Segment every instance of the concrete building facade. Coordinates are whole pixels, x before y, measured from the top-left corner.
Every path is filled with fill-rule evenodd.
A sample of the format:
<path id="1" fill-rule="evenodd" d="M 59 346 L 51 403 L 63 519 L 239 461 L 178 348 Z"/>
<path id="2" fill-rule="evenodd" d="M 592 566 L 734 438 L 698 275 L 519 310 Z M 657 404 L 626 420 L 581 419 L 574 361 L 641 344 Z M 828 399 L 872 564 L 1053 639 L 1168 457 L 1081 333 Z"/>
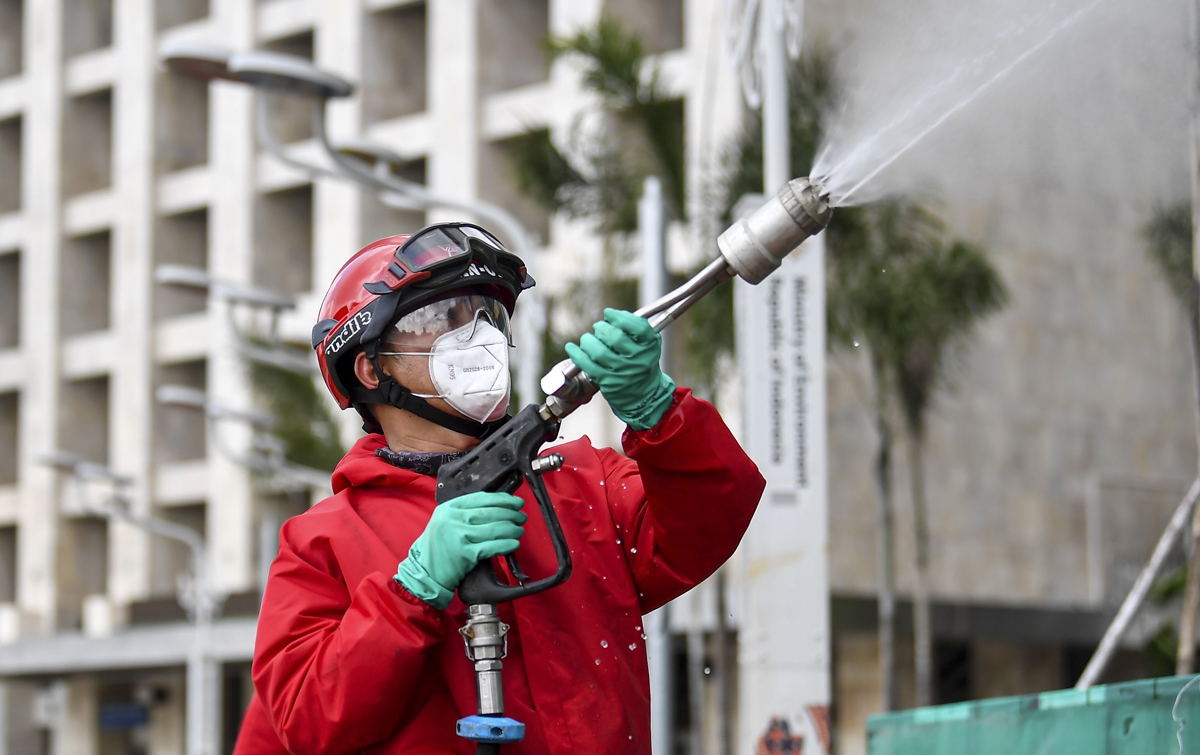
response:
<path id="1" fill-rule="evenodd" d="M 131 510 L 191 527 L 208 540 L 216 582 L 228 596 L 214 631 L 214 654 L 222 666 L 220 751 L 228 751 L 249 692 L 248 669 L 262 572 L 278 522 L 305 509 L 307 498 L 263 492 L 236 454 L 248 444 L 248 428 L 154 401 L 157 386 L 185 384 L 228 406 L 253 404 L 235 327 L 243 316 L 221 299 L 154 284 L 154 270 L 165 263 L 201 267 L 217 281 L 266 287 L 297 298 L 279 326 L 289 342 L 305 344 L 324 287 L 347 256 L 371 239 L 451 216 L 393 211 L 352 185 L 312 180 L 262 153 L 253 134 L 254 92 L 229 82 L 203 83 L 169 74 L 155 64 L 160 44 L 181 41 L 296 53 L 360 85 L 354 96 L 328 105 L 333 139 L 367 135 L 410 159 L 405 174 L 452 199 L 492 201 L 509 209 L 540 237 L 531 268 L 546 291 L 600 265 L 599 242 L 584 225 L 546 216 L 517 191 L 504 154 L 529 127 L 549 129 L 562 145 L 593 106 L 569 61 L 548 67 L 539 41 L 586 26 L 607 9 L 642 34 L 668 88 L 683 100 L 691 197 L 703 197 L 723 141 L 742 119 L 743 103 L 727 62 L 725 3 L 708 0 L 0 0 L 0 608 L 0 751 L 19 754 L 183 753 L 187 626 L 175 579 L 189 568 L 183 547 L 93 513 L 105 485 L 77 485 L 39 461 L 51 449 L 72 452 L 130 477 Z M 1025 692 L 1067 685 L 1196 468 L 1186 327 L 1140 252 L 1138 230 L 1156 201 L 1186 196 L 1186 144 L 1178 104 L 1186 74 L 1181 5 L 1132 12 L 1114 0 L 1092 19 L 1092 31 L 1049 51 L 1047 64 L 999 89 L 995 101 L 898 166 L 940 186 L 951 226 L 992 249 L 1014 299 L 965 356 L 955 391 L 935 411 L 928 454 L 940 687 L 945 696 Z M 842 357 L 829 369 L 830 563 L 834 605 L 834 711 L 839 753 L 863 753 L 862 723 L 879 702 L 874 640 L 875 502 L 869 465 L 875 439 L 855 393 L 863 365 Z M 807 2 L 806 39 L 847 47 L 912 34 L 950 2 Z M 710 717 L 721 695 L 705 685 L 701 703 L 675 723 L 706 734 L 680 740 L 680 752 L 717 753 Z M 276 113 L 290 151 L 315 156 L 307 102 L 282 100 Z M 573 419 L 572 432 L 615 444 L 620 430 L 599 405 Z M 674 227 L 670 263 L 677 269 L 712 252 L 711 242 Z M 677 631 L 713 633 L 711 610 L 685 610 L 675 619 Z M 1081 85 L 1101 94 L 1062 119 L 1055 105 Z M 899 532 L 909 532 L 904 464 L 899 465 Z M 910 537 L 901 534 L 901 597 L 909 591 Z M 1029 96 L 1031 79 L 1050 82 L 1044 99 Z M 693 665 L 705 658 L 704 642 L 691 644 Z"/>
<path id="2" fill-rule="evenodd" d="M 708 51 L 719 48 L 714 0 L 587 0 L 356 0 L 328 4 L 311 0 L 4 0 L 0 5 L 0 368 L 0 676 L 4 677 L 0 751 L 11 753 L 181 753 L 185 745 L 184 662 L 191 632 L 177 595 L 177 576 L 190 570 L 183 546 L 95 513 L 112 491 L 106 484 L 80 484 L 43 463 L 48 451 L 70 452 L 129 478 L 130 510 L 190 527 L 207 539 L 216 586 L 228 596 L 213 635 L 213 656 L 221 664 L 218 751 L 229 751 L 250 691 L 248 674 L 263 567 L 272 558 L 270 529 L 307 507 L 310 498 L 265 493 L 236 457 L 248 444 L 248 427 L 206 420 L 200 411 L 155 402 L 160 385 L 188 385 L 227 407 L 248 408 L 253 402 L 237 335 L 246 314 L 219 297 L 155 284 L 157 267 L 185 264 L 229 284 L 263 287 L 295 297 L 297 305 L 279 324 L 286 340 L 305 345 L 323 290 L 343 261 L 366 241 L 458 215 L 393 211 L 354 186 L 311 179 L 262 153 L 253 133 L 254 92 L 228 81 L 209 84 L 169 73 L 156 63 L 160 45 L 184 42 L 297 54 L 358 84 L 355 96 L 328 106 L 328 125 L 334 140 L 366 135 L 408 158 L 404 174 L 447 198 L 496 202 L 517 215 L 538 237 L 532 267 L 546 290 L 571 272 L 598 266 L 598 243 L 584 227 L 548 217 L 517 192 L 505 157 L 512 141 L 531 127 L 549 129 L 565 141 L 589 103 L 570 64 L 549 67 L 540 44 L 547 35 L 571 33 L 610 11 L 638 31 L 687 108 L 718 110 L 728 125 L 737 121 L 732 90 Z M 284 97 L 273 110 L 289 151 L 312 157 L 311 103 Z M 576 424 L 601 442 L 618 442 L 616 423 L 596 409 Z M 689 140 L 692 161 L 709 137 Z M 693 132 L 704 119 L 688 116 Z"/>

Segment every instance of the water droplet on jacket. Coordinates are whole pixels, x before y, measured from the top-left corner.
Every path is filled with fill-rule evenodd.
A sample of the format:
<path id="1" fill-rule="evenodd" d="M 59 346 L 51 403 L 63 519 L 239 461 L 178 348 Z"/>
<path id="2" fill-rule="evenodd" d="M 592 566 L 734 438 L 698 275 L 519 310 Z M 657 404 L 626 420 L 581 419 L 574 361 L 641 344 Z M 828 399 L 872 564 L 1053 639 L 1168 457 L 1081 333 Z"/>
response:
<path id="1" fill-rule="evenodd" d="M 644 640 L 648 639 L 647 634 L 643 632 L 640 637 Z"/>
<path id="2" fill-rule="evenodd" d="M 704 674 L 706 675 L 710 675 L 711 673 L 711 668 L 706 666 L 704 669 Z"/>
<path id="3" fill-rule="evenodd" d="M 595 659 L 595 665 L 600 665 L 601 663 L 600 659 L 596 658 L 598 659 Z"/>
<path id="4" fill-rule="evenodd" d="M 622 484 L 621 487 L 624 491 L 626 488 L 626 484 Z"/>
<path id="5" fill-rule="evenodd" d="M 856 349 L 859 345 L 859 343 L 858 341 L 854 341 L 853 344 Z"/>
<path id="6" fill-rule="evenodd" d="M 639 625 L 637 626 L 635 626 L 635 631 L 639 631 L 643 628 Z"/>
<path id="7" fill-rule="evenodd" d="M 630 651 L 631 650 L 636 650 L 637 646 L 637 644 L 636 643 L 632 643 L 628 646 Z"/>
<path id="8" fill-rule="evenodd" d="M 620 545 L 622 544 L 622 540 L 618 538 L 616 541 L 617 544 Z"/>
<path id="9" fill-rule="evenodd" d="M 629 735 L 628 738 L 630 740 L 634 739 L 633 738 L 632 735 Z"/>
<path id="10" fill-rule="evenodd" d="M 598 482 L 600 486 L 604 486 L 605 484 L 606 483 L 602 480 Z"/>
<path id="11" fill-rule="evenodd" d="M 636 547 L 632 547 L 630 552 L 635 554 L 637 553 L 637 549 Z"/>
<path id="12" fill-rule="evenodd" d="M 602 648 L 607 648 L 608 644 L 607 640 L 601 640 L 600 644 Z"/>

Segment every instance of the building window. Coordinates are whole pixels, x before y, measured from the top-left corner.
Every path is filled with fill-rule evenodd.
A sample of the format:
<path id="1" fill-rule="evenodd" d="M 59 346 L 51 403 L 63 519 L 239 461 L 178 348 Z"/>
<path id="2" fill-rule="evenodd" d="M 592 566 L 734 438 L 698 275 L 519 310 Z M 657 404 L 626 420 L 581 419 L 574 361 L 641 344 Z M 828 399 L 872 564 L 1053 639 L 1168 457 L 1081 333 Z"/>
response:
<path id="1" fill-rule="evenodd" d="M 479 189 L 481 198 L 505 208 L 519 220 L 527 232 L 534 236 L 530 243 L 538 244 L 547 241 L 549 233 L 549 213 L 520 190 L 517 184 L 514 167 L 510 152 L 517 147 L 519 140 L 531 138 L 523 135 L 485 144 L 480 154 L 479 167 Z M 506 244 L 513 245 L 513 240 L 505 237 L 505 229 L 489 227 Z"/>
<path id="2" fill-rule="evenodd" d="M 57 625 L 59 629 L 81 629 L 83 622 L 83 602 L 89 595 L 104 595 L 107 591 L 108 561 L 108 523 L 106 519 L 94 516 L 65 518 L 60 529 L 58 544 L 58 610 Z"/>
<path id="3" fill-rule="evenodd" d="M 112 46 L 113 36 L 113 0 L 65 0 L 63 4 L 63 51 L 65 56 L 69 58 L 76 55 Z"/>
<path id="4" fill-rule="evenodd" d="M 942 704 L 960 702 L 972 699 L 974 655 L 970 644 L 965 642 L 940 641 L 935 643 L 934 651 L 935 679 L 935 703 Z"/>
<path id="5" fill-rule="evenodd" d="M 23 0 L 0 0 L 0 79 L 20 74 L 23 68 Z"/>
<path id="6" fill-rule="evenodd" d="M 158 608 L 162 619 L 175 620 L 187 618 L 176 599 L 178 574 L 192 574 L 191 551 L 184 543 L 163 537 L 156 537 L 151 539 L 151 596 L 166 598 Z M 206 506 L 202 503 L 160 508 L 154 515 L 189 528 L 206 537 Z M 156 601 L 151 600 L 151 608 Z"/>
<path id="7" fill-rule="evenodd" d="M 165 463 L 202 460 L 206 457 L 207 425 L 205 413 L 201 409 L 185 406 L 164 405 L 156 402 L 154 410 L 154 424 L 155 440 L 154 447 L 155 461 Z M 206 360 L 199 360 L 190 362 L 159 366 L 157 385 L 179 385 L 204 391 L 206 387 Z"/>
<path id="8" fill-rule="evenodd" d="M 17 528 L 13 526 L 0 527 L 0 603 L 15 603 L 17 578 L 16 572 L 17 566 Z"/>
<path id="9" fill-rule="evenodd" d="M 190 77 L 160 72 L 156 77 L 157 102 L 156 109 L 156 165 L 160 174 L 204 164 L 208 161 L 209 82 Z"/>
<path id="10" fill-rule="evenodd" d="M 424 111 L 427 107 L 427 42 L 427 12 L 424 2 L 370 14 L 366 23 L 363 68 L 363 115 L 366 125 Z"/>
<path id="11" fill-rule="evenodd" d="M 159 218 L 156 230 L 155 265 L 181 265 L 207 270 L 208 242 L 208 209 L 201 209 L 196 211 Z M 167 318 L 204 311 L 207 305 L 207 293 L 201 290 L 176 286 L 158 286 L 155 290 L 155 315 L 159 318 Z"/>
<path id="12" fill-rule="evenodd" d="M 0 486 L 10 486 L 18 483 L 18 469 L 19 411 L 19 394 L 14 392 L 0 394 Z"/>
<path id="13" fill-rule="evenodd" d="M 112 89 L 68 99 L 64 113 L 62 134 L 63 152 L 62 179 L 63 195 L 67 198 L 83 193 L 103 189 L 112 185 Z"/>
<path id="14" fill-rule="evenodd" d="M 253 284 L 286 294 L 296 294 L 308 291 L 312 289 L 313 203 L 313 192 L 311 184 L 300 187 L 266 194 L 260 197 L 256 220 L 253 277 Z"/>
<path id="15" fill-rule="evenodd" d="M 362 246 L 384 237 L 415 232 L 426 225 L 426 213 L 422 211 L 398 209 L 384 205 L 374 193 L 364 192 L 362 196 Z M 406 163 L 398 173 L 402 178 L 422 185 L 426 183 L 426 160 L 423 158 Z"/>
<path id="16" fill-rule="evenodd" d="M 0 255 L 0 349 L 10 349 L 20 345 L 20 306 L 21 302 L 20 273 L 21 256 L 17 251 Z"/>
<path id="17" fill-rule="evenodd" d="M 279 92 L 271 92 L 270 96 L 272 121 L 277 138 L 284 144 L 314 138 L 312 124 L 314 116 L 324 104 L 316 98 L 304 96 L 294 96 Z M 314 33 L 310 31 L 268 43 L 264 48 L 270 51 L 299 57 L 312 61 L 314 54 Z M 254 95 L 258 97 L 268 96 L 264 91 L 260 90 Z"/>
<path id="18" fill-rule="evenodd" d="M 22 165 L 22 118 L 18 116 L 0 121 L 0 176 L 5 177 L 0 183 L 0 214 L 18 211 L 21 207 Z"/>
<path id="19" fill-rule="evenodd" d="M 603 0 L 604 10 L 620 20 L 624 28 L 638 35 L 642 42 L 644 53 L 650 55 L 680 49 L 684 44 L 684 31 L 683 0 Z"/>
<path id="20" fill-rule="evenodd" d="M 103 232 L 65 240 L 63 246 L 61 275 L 61 326 L 63 336 L 69 336 L 90 332 L 107 330 L 110 326 L 111 292 L 111 231 Z"/>
<path id="21" fill-rule="evenodd" d="M 156 26 L 159 31 L 207 17 L 210 13 L 209 0 L 157 0 L 156 7 Z"/>
<path id="22" fill-rule="evenodd" d="M 549 0 L 481 0 L 479 7 L 479 71 L 480 93 L 485 96 L 493 93 L 548 80 L 549 64 L 543 44 L 549 33 Z"/>
<path id="23" fill-rule="evenodd" d="M 60 407 L 58 433 L 60 449 L 80 456 L 89 461 L 104 465 L 109 465 L 109 376 L 92 378 L 67 382 L 63 386 Z"/>

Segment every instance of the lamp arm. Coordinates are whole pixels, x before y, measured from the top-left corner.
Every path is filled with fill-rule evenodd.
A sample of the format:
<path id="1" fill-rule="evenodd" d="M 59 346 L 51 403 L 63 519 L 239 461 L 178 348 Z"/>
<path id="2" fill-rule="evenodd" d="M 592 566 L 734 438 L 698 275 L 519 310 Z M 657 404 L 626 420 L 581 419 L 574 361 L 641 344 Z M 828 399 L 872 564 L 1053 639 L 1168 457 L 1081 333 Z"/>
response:
<path id="1" fill-rule="evenodd" d="M 297 159 L 287 153 L 274 131 L 273 117 L 270 110 L 270 98 L 274 95 L 268 90 L 260 89 L 256 91 L 255 114 L 255 122 L 256 136 L 267 151 L 282 162 L 303 172 L 311 178 L 323 177 L 341 179 L 347 178 L 336 171 Z M 321 119 L 323 128 L 323 106 L 314 120 Z"/>

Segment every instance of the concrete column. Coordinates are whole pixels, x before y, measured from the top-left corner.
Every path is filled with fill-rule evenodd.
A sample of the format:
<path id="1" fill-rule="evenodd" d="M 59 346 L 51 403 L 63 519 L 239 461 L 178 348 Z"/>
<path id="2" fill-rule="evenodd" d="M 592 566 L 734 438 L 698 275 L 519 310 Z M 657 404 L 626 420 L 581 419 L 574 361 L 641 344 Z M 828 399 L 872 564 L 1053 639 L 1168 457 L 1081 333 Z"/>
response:
<path id="1" fill-rule="evenodd" d="M 150 0 L 118 0 L 114 6 L 114 40 L 118 58 L 114 100 L 114 165 L 113 188 L 116 205 L 124 209 L 115 215 L 112 237 L 112 323 L 120 358 L 115 360 L 110 385 L 110 423 L 109 428 L 110 466 L 135 478 L 131 506 L 142 515 L 150 513 L 152 481 L 153 351 L 153 226 L 155 211 L 154 148 L 155 4 Z M 125 604 L 149 595 L 149 535 L 140 529 L 114 522 L 109 529 L 109 594 L 114 603 Z"/>
<path id="2" fill-rule="evenodd" d="M 478 197 L 479 132 L 478 63 L 478 13 L 477 0 L 442 0 L 428 5 L 428 103 L 431 132 L 438 136 L 431 144 L 427 172 L 429 188 L 436 194 L 454 199 L 473 200 Z M 428 213 L 429 223 L 462 218 L 462 212 L 433 209 Z M 455 54 L 437 54 L 444 50 L 453 50 Z"/>
<path id="3" fill-rule="evenodd" d="M 253 92 L 245 86 L 217 81 L 210 90 L 209 155 L 214 190 L 210 216 L 209 261 L 213 277 L 245 285 L 252 280 L 253 260 L 256 149 L 253 133 Z M 211 432 L 208 439 L 209 490 L 207 499 L 206 534 L 215 582 L 230 592 L 249 589 L 254 583 L 253 542 L 253 498 L 249 471 L 223 454 Z M 241 404 L 248 401 L 250 391 L 224 303 L 212 300 L 208 310 L 210 341 L 207 368 L 207 390 L 211 400 Z M 223 44 L 235 49 L 249 49 L 255 45 L 254 30 L 256 5 L 238 0 L 212 0 L 211 15 Z M 249 432 L 231 423 L 221 423 L 221 446 L 234 450 L 245 447 Z"/>
<path id="4" fill-rule="evenodd" d="M 62 29 L 62 0 L 46 0 L 25 5 L 25 69 L 27 104 L 25 114 L 22 185 L 26 233 L 21 266 L 21 342 L 26 361 L 26 378 L 20 393 L 19 476 L 23 487 L 18 521 L 17 603 L 44 632 L 53 631 L 56 605 L 55 548 L 58 526 L 55 472 L 37 463 L 37 454 L 57 446 L 60 348 L 59 262 L 61 198 Z"/>
<path id="5" fill-rule="evenodd" d="M 72 679 L 62 683 L 65 689 L 61 714 L 56 726 L 51 748 L 51 755 L 99 755 L 99 715 L 97 685 L 92 679 Z"/>

